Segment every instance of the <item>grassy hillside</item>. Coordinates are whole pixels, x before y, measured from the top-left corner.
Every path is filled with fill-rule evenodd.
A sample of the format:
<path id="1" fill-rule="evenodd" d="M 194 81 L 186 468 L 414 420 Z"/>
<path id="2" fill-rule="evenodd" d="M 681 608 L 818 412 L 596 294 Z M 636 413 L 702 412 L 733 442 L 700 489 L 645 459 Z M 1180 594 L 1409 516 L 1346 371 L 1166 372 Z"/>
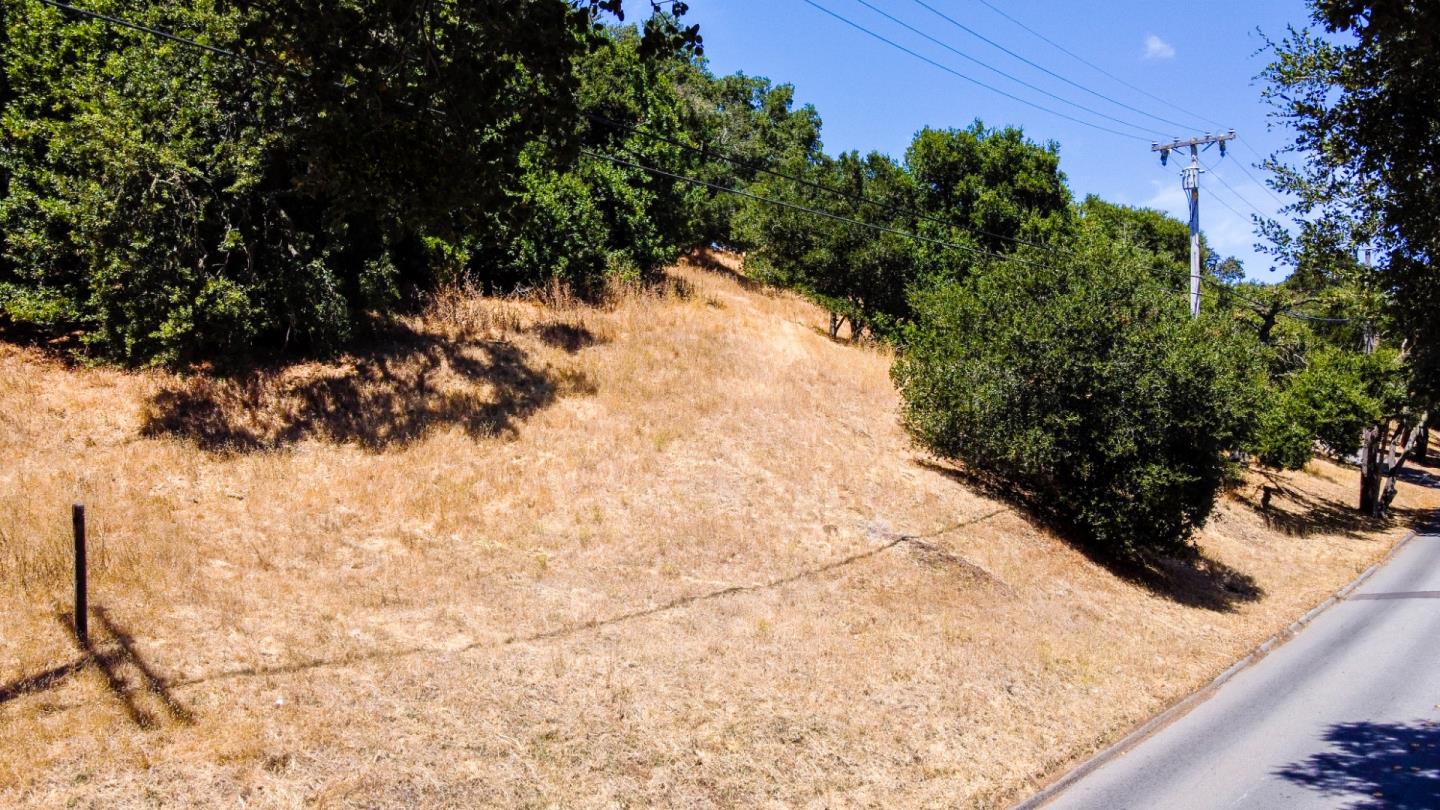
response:
<path id="1" fill-rule="evenodd" d="M 1371 525 L 1350 514 L 1357 473 L 1322 461 L 1299 474 L 1253 478 L 1226 498 L 1202 536 L 1200 557 L 1123 571 L 1098 563 L 912 448 L 898 425 L 887 351 L 827 340 L 824 313 L 794 296 L 755 289 L 727 256 L 674 267 L 664 293 L 631 293 L 605 308 L 452 295 L 348 357 L 228 379 L 66 368 L 32 350 L 0 345 L 0 806 L 544 806 L 999 805 L 1194 688 L 1382 555 L 1415 511 L 1440 505 L 1440 491 L 1402 485 L 1396 523 Z M 65 629 L 69 582 L 69 503 L 87 503 L 93 544 L 94 652 L 88 659 Z"/>

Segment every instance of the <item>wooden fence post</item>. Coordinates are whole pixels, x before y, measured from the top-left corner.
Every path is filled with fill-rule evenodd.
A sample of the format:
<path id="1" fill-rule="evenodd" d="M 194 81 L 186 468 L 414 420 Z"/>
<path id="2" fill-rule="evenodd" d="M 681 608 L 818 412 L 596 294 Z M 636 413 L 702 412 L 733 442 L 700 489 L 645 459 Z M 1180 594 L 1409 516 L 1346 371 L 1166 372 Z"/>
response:
<path id="1" fill-rule="evenodd" d="M 74 539 L 75 579 L 74 612 L 74 625 L 77 637 L 82 646 L 88 645 L 88 610 L 85 511 L 84 504 L 76 503 L 72 505 L 72 523 Z"/>

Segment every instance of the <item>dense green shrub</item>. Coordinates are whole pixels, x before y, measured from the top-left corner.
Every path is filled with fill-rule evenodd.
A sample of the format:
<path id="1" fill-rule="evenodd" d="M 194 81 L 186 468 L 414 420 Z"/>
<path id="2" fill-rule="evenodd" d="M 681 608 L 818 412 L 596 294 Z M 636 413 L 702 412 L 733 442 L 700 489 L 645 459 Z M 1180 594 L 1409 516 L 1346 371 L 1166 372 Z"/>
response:
<path id="1" fill-rule="evenodd" d="M 642 37 L 632 29 L 614 28 L 597 48 L 576 60 L 578 145 L 590 154 L 576 154 L 567 144 L 533 143 L 523 156 L 520 188 L 494 210 L 482 226 L 473 228 L 461 239 L 466 260 L 461 271 L 469 280 L 493 289 L 529 285 L 554 279 L 585 296 L 600 292 L 610 278 L 646 279 L 692 241 L 690 214 L 696 193 L 693 187 L 667 177 L 595 157 L 608 154 L 625 161 L 674 170 L 687 156 L 683 149 L 641 136 L 624 125 L 642 121 L 662 132 L 678 129 L 681 104 L 668 75 L 685 63 L 677 59 L 648 61 L 642 58 Z"/>
<path id="2" fill-rule="evenodd" d="M 1016 128 L 988 129 L 978 122 L 964 130 L 921 130 L 908 149 L 904 165 L 881 153 L 847 153 L 834 157 L 791 150 L 784 171 L 806 183 L 766 175 L 757 178 L 749 190 L 772 199 L 879 226 L 878 230 L 760 201 L 746 201 L 732 220 L 737 242 L 753 248 L 747 258 L 751 270 L 766 281 L 799 290 L 832 312 L 832 329 L 843 320 L 851 321 L 852 330 L 894 339 L 912 316 L 911 296 L 916 291 L 965 277 L 977 263 L 1007 253 L 1026 242 L 1040 242 L 1068 236 L 1074 219 L 1055 145 L 1030 143 Z M 841 191 L 834 195 L 816 186 Z"/>
<path id="3" fill-rule="evenodd" d="M 1065 237 L 1071 232 L 1074 216 L 1071 195 L 1060 167 L 1059 146 L 1056 142 L 1037 143 L 1026 138 L 1018 127 L 988 128 L 978 120 L 965 129 L 922 129 L 906 150 L 904 164 L 918 192 L 918 205 L 929 217 L 916 223 L 922 235 L 950 243 L 972 244 L 992 253 L 1007 253 L 1015 249 L 1018 240 L 1039 244 Z M 965 277 L 978 255 L 929 244 L 916 246 L 916 276 L 928 284 L 939 284 Z"/>
<path id="4" fill-rule="evenodd" d="M 1156 275 L 1174 286 L 1188 288 L 1190 272 L 1189 260 L 1190 240 L 1188 224 L 1157 210 L 1109 203 L 1091 194 L 1078 207 L 1078 215 L 1109 238 L 1132 241 L 1154 254 Z M 1200 237 L 1201 268 L 1210 277 L 1229 283 L 1237 282 L 1244 274 L 1240 263 L 1232 257 L 1223 258 L 1211 249 L 1203 232 Z"/>
<path id="5" fill-rule="evenodd" d="M 619 8 L 616 2 L 573 3 L 562 0 L 457 0 L 419 5 L 388 0 L 266 0 L 242 5 L 176 0 L 145 3 L 97 0 L 87 7 L 212 44 L 244 58 L 209 53 L 105 22 L 78 17 L 31 0 L 6 4 L 0 68 L 5 103 L 0 119 L 0 321 L 52 333 L 79 332 L 92 354 L 128 363 L 175 363 L 198 357 L 290 346 L 323 349 L 343 341 L 368 310 L 390 310 L 404 297 L 462 272 L 486 284 L 558 274 L 584 283 L 612 269 L 655 265 L 674 252 L 645 220 L 663 201 L 667 189 L 645 176 L 576 165 L 582 59 L 612 40 L 592 27 L 591 7 Z M 623 50 L 632 63 L 648 46 L 635 34 Z"/>
<path id="6" fill-rule="evenodd" d="M 1247 447 L 1261 464 L 1277 468 L 1300 469 L 1313 457 L 1317 442 L 1331 453 L 1350 456 L 1359 450 L 1364 429 L 1380 420 L 1393 405 L 1390 400 L 1403 397 L 1403 375 L 1395 351 L 1386 349 L 1369 356 L 1324 345 L 1309 352 L 1299 368 L 1274 380 L 1265 390 L 1263 402 Z"/>
<path id="7" fill-rule="evenodd" d="M 1255 407 L 1256 374 L 1252 346 L 1219 317 L 1187 318 L 1184 298 L 1152 277 L 1153 255 L 1089 231 L 1066 257 L 1044 256 L 1049 268 L 1029 261 L 1035 255 L 1019 255 L 960 282 L 939 287 L 917 297 L 918 317 L 893 372 L 904 398 L 904 422 L 919 443 L 1002 486 L 1083 539 L 1118 553 L 1179 547 L 1207 517 L 1227 467 L 1222 452 L 1232 447 L 1238 430 Z"/>
<path id="8" fill-rule="evenodd" d="M 687 154 L 686 173 L 718 186 L 743 189 L 760 180 L 774 178 L 756 169 L 761 167 L 789 172 L 820 160 L 820 118 L 813 107 L 794 105 L 794 88 L 788 85 L 774 85 L 767 79 L 740 74 L 718 77 L 711 75 L 703 63 L 687 64 L 673 74 L 673 85 L 679 97 L 687 141 L 700 152 Z M 754 235 L 738 225 L 735 218 L 746 205 L 744 198 L 712 190 L 696 195 L 690 208 L 693 245 L 716 245 L 745 252 L 761 245 L 748 239 Z M 824 196 L 813 189 L 799 197 Z M 723 154 L 724 158 L 709 157 L 712 153 Z"/>
<path id="9" fill-rule="evenodd" d="M 523 191 L 514 198 L 514 220 L 494 232 L 493 243 L 476 245 L 475 252 L 480 258 L 466 263 L 467 268 L 480 266 L 499 286 L 514 287 L 554 278 L 581 295 L 597 295 L 612 276 L 635 281 L 675 257 L 675 247 L 658 229 L 650 213 L 656 201 L 636 172 L 608 163 L 587 160 L 569 171 L 535 167 L 523 174 Z"/>

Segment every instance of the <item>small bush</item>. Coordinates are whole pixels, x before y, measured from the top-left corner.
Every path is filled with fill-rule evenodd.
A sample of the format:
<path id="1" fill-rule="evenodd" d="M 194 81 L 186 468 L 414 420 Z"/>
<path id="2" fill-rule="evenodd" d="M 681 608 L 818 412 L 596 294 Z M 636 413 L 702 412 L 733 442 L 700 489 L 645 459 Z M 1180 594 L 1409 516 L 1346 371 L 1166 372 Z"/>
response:
<path id="1" fill-rule="evenodd" d="M 1088 232 L 1075 253 L 1063 258 L 1016 257 L 955 283 L 917 295 L 917 323 L 909 332 L 893 374 L 904 396 L 904 424 L 921 444 L 1006 488 L 1083 540 L 1122 554 L 1181 547 L 1210 511 L 1228 465 L 1222 456 L 1256 402 L 1252 349 L 1218 317 L 1188 318 L 1183 297 L 1152 277 L 1153 255 Z"/>
<path id="2" fill-rule="evenodd" d="M 1385 351 L 1369 356 L 1330 347 L 1323 347 L 1308 354 L 1303 366 L 1272 384 L 1257 419 L 1250 446 L 1258 461 L 1267 466 L 1288 469 L 1301 469 L 1313 457 L 1317 441 L 1332 453 L 1347 455 L 1359 452 L 1363 430 L 1381 419 L 1386 407 L 1384 396 L 1387 378 L 1398 375 L 1399 365 L 1392 351 Z"/>

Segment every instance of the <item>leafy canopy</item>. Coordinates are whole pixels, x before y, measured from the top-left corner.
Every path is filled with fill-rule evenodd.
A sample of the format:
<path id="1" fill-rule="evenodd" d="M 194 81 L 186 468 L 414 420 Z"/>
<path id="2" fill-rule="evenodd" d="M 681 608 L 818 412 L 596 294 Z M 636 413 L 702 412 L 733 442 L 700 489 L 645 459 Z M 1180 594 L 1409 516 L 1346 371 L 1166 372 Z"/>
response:
<path id="1" fill-rule="evenodd" d="M 1178 548 L 1207 517 L 1227 468 L 1221 453 L 1234 446 L 1247 415 L 1254 412 L 1255 371 L 1250 348 L 1222 317 L 1187 318 L 1185 303 L 1151 272 L 1157 257 L 1132 243 L 1107 237 L 1097 223 L 1086 222 L 1068 254 L 1045 257 L 1048 267 L 1027 261 L 1024 253 L 918 296 L 918 317 L 893 372 L 904 399 L 904 423 L 919 442 L 983 478 L 990 478 L 1087 542 L 1119 554 Z"/>
<path id="2" fill-rule="evenodd" d="M 1297 140 L 1289 151 L 1299 162 L 1269 161 L 1278 174 L 1278 186 L 1298 195 L 1296 212 L 1308 220 L 1298 239 L 1309 254 L 1353 252 L 1357 244 L 1374 240 L 1379 248 L 1375 273 L 1354 286 L 1380 300 L 1408 346 L 1413 388 L 1432 403 L 1440 399 L 1440 274 L 1434 265 L 1440 254 L 1440 230 L 1434 227 L 1434 201 L 1440 197 L 1440 57 L 1440 4 L 1407 0 L 1311 0 L 1312 18 L 1321 31 L 1293 29 L 1281 40 L 1270 43 L 1275 58 L 1263 75 L 1275 116 L 1295 131 Z"/>
<path id="3" fill-rule="evenodd" d="M 680 4 L 620 47 L 598 26 L 595 11 L 622 12 L 617 0 L 572 4 L 563 0 L 452 0 L 418 5 L 397 0 L 264 0 L 238 5 L 195 0 L 164 0 L 142 4 L 97 0 L 89 8 L 203 42 L 240 58 L 206 52 L 28 0 L 6 4 L 0 53 L 0 183 L 0 319 L 47 334 L 79 332 L 91 353 L 128 363 L 171 363 L 288 344 L 320 350 L 343 342 L 370 311 L 389 312 L 417 293 L 463 274 L 487 284 L 548 274 L 593 276 L 615 266 L 642 269 L 669 256 L 665 235 L 646 224 L 670 190 L 621 171 L 573 169 L 580 141 L 581 61 L 613 46 L 631 55 L 618 59 L 636 84 L 613 90 L 648 112 L 656 107 L 635 54 L 698 45 L 698 34 L 675 24 Z M 558 224 L 577 237 L 575 259 L 562 261 L 545 244 L 545 228 Z"/>

